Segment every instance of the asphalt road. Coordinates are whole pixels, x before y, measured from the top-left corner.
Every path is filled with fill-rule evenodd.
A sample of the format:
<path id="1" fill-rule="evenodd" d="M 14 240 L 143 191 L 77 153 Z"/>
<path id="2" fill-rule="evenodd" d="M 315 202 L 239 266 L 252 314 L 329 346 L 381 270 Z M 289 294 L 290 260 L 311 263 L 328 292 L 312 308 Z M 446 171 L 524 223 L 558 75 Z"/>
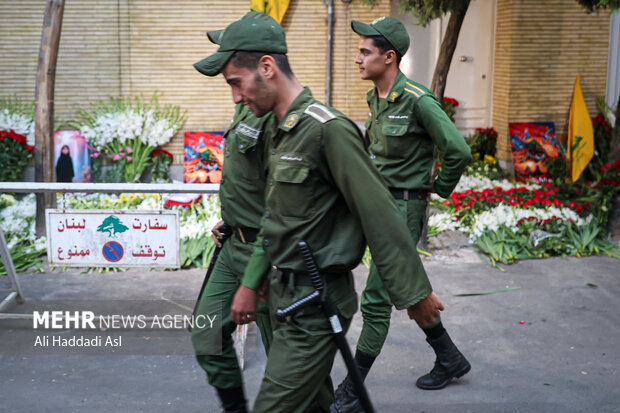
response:
<path id="1" fill-rule="evenodd" d="M 421 331 L 401 312 L 393 312 L 391 331 L 383 351 L 366 382 L 377 412 L 620 412 L 620 274 L 618 261 L 607 257 L 572 258 L 523 261 L 499 271 L 480 261 L 471 250 L 464 249 L 452 255 L 424 260 L 435 290 L 447 307 L 443 315 L 444 324 L 454 340 L 473 365 L 471 372 L 441 391 L 421 391 L 414 386 L 416 378 L 431 369 L 434 356 Z M 32 330 L 32 321 L 0 320 L 0 412 L 220 412 L 218 401 L 193 357 L 189 334 L 185 331 L 130 330 L 114 331 L 123 337 L 122 347 L 93 349 L 75 348 L 54 349 L 35 347 L 33 339 L 41 332 Z M 113 274 L 81 274 L 75 270 L 62 273 L 57 270 L 50 273 L 19 276 L 27 301 L 23 305 L 11 304 L 7 312 L 31 314 L 36 310 L 53 310 L 63 303 L 77 309 L 94 308 L 103 312 L 130 308 L 151 314 L 190 306 L 202 281 L 204 270 L 168 271 L 131 271 Z M 246 393 L 251 401 L 258 391 L 265 359 L 256 328 L 253 324 L 249 330 L 245 350 Z M 352 350 L 361 327 L 359 312 L 348 334 Z M 336 385 L 346 373 L 339 355 L 332 374 Z M 83 334 L 85 330 L 60 329 L 52 332 L 65 338 Z M 359 292 L 368 271 L 361 266 L 355 273 Z M 505 292 L 485 295 L 455 296 L 508 288 L 515 288 Z M 87 332 L 86 337 L 110 335 L 113 330 Z M 2 276 L 0 283 L 2 298 L 7 290 L 8 280 Z"/>

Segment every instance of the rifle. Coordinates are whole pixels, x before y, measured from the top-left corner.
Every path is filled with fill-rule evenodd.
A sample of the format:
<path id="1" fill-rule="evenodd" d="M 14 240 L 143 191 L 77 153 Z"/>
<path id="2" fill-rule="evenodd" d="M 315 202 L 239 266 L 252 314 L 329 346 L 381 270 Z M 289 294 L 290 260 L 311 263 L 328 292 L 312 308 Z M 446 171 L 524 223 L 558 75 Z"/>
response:
<path id="1" fill-rule="evenodd" d="M 214 252 L 213 253 L 208 267 L 199 293 L 197 299 L 192 315 L 192 319 L 195 315 L 202 295 L 205 289 L 214 267 L 222 247 L 215 246 Z M 232 232 L 232 228 L 228 224 L 224 223 L 220 229 L 220 233 L 223 235 L 220 241 L 222 245 L 231 236 Z M 191 322 L 188 326 L 188 330 L 191 334 L 192 329 Z"/>
<path id="2" fill-rule="evenodd" d="M 276 317 L 280 322 L 284 322 L 287 316 L 293 315 L 309 305 L 320 302 L 324 313 L 330 323 L 334 338 L 345 362 L 346 367 L 355 387 L 355 391 L 359 398 L 363 408 L 366 413 L 374 413 L 374 409 L 364 385 L 361 375 L 353 357 L 347 342 L 334 305 L 329 298 L 327 292 L 323 293 L 325 286 L 317 267 L 311 251 L 308 245 L 305 241 L 301 241 L 298 245 L 301 254 L 307 271 L 309 274 L 315 289 L 312 293 L 283 308 L 276 309 Z"/>

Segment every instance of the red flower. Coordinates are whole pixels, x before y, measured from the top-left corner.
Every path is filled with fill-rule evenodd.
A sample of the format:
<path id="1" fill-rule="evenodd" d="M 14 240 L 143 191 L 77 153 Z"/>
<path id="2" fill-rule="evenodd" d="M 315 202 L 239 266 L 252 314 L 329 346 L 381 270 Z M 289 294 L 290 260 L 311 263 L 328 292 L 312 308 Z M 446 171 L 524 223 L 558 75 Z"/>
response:
<path id="1" fill-rule="evenodd" d="M 171 164 L 173 160 L 173 155 L 169 152 L 162 149 L 157 149 L 153 151 L 150 156 L 153 158 L 161 154 L 161 155 L 165 155 L 169 157 L 170 159 Z"/>
<path id="2" fill-rule="evenodd" d="M 29 145 L 26 145 L 26 150 L 30 151 L 34 151 L 34 147 Z"/>
<path id="3" fill-rule="evenodd" d="M 456 107 L 460 105 L 459 104 L 457 100 L 452 98 L 446 97 L 444 97 L 443 100 L 444 103 L 447 103 L 452 105 Z"/>

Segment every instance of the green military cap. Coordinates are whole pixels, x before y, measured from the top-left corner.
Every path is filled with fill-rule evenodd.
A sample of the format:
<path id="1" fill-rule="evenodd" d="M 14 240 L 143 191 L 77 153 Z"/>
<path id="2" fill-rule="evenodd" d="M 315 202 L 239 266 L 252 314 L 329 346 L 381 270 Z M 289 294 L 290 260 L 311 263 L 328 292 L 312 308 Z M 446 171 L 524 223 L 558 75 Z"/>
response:
<path id="1" fill-rule="evenodd" d="M 208 39 L 213 43 L 219 45 L 220 43 L 219 39 L 221 34 L 224 30 L 225 29 L 219 29 L 221 30 L 216 30 L 208 31 L 207 34 Z"/>
<path id="2" fill-rule="evenodd" d="M 409 36 L 403 24 L 398 20 L 394 18 L 385 16 L 379 18 L 368 24 L 353 20 L 351 23 L 351 27 L 353 31 L 362 36 L 370 37 L 375 36 L 384 36 L 397 52 L 404 56 L 409 48 L 410 42 Z"/>
<path id="3" fill-rule="evenodd" d="M 278 23 L 272 17 L 264 13 L 251 11 L 245 14 L 241 19 L 259 19 L 271 22 Z M 207 36 L 212 43 L 216 44 L 220 44 L 219 38 L 224 29 L 218 30 L 213 30 L 206 32 Z"/>
<path id="4" fill-rule="evenodd" d="M 194 64 L 195 68 L 201 73 L 208 76 L 215 76 L 220 73 L 223 68 L 235 51 L 251 51 L 269 53 L 285 54 L 287 49 L 284 31 L 280 25 L 272 18 L 258 17 L 263 13 L 251 12 L 245 15 L 239 20 L 232 23 L 217 36 L 217 31 L 211 31 L 206 34 L 212 42 L 221 45 L 216 53 Z"/>

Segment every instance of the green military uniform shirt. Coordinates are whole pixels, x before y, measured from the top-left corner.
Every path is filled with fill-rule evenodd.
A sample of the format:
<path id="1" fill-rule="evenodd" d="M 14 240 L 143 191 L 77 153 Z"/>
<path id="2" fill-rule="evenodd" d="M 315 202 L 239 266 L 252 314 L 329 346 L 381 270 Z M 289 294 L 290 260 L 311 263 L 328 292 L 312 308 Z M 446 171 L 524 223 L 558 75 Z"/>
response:
<path id="1" fill-rule="evenodd" d="M 462 173 L 471 160 L 471 152 L 465 141 L 443 110 L 441 105 L 430 90 L 408 79 L 400 70 L 386 99 L 379 97 L 375 87 L 369 90 L 367 97 L 370 113 L 366 125 L 370 142 L 369 150 L 373 161 L 390 188 L 414 190 L 431 190 L 443 197 L 448 197 L 458 182 Z M 442 168 L 435 181 L 431 182 L 431 169 L 436 156 L 436 147 L 445 153 Z"/>
<path id="2" fill-rule="evenodd" d="M 341 113 L 318 103 L 306 87 L 290 106 L 271 142 L 264 213 L 259 238 L 252 257 L 247 267 L 242 283 L 253 290 L 263 283 L 270 262 L 282 269 L 304 271 L 305 267 L 296 245 L 304 239 L 313 251 L 318 267 L 323 271 L 352 269 L 359 264 L 367 241 L 386 288 L 396 308 L 401 309 L 411 306 L 429 295 L 432 290 L 408 231 L 404 225 L 395 201 L 385 186 L 384 182 L 369 158 L 357 127 Z"/>
<path id="3" fill-rule="evenodd" d="M 275 118 L 271 112 L 260 118 L 255 117 L 246 106 L 239 103 L 236 107 L 234 120 L 225 133 L 224 152 L 224 163 L 222 169 L 222 180 L 220 186 L 221 213 L 224 221 L 234 227 L 240 227 L 259 228 L 261 219 L 264 209 L 264 198 L 266 167 L 266 161 L 268 154 L 268 139 L 264 135 L 264 130 L 269 130 L 275 126 Z"/>

